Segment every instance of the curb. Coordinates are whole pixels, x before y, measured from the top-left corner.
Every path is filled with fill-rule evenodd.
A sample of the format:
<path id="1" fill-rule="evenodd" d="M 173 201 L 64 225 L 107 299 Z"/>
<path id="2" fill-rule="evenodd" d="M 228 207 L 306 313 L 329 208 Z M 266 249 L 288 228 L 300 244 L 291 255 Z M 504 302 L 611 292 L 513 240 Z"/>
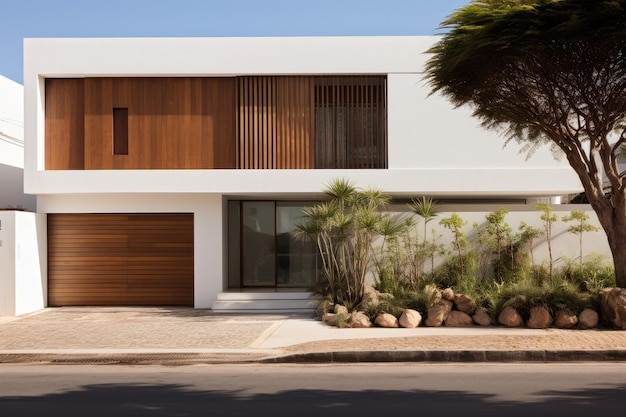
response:
<path id="1" fill-rule="evenodd" d="M 557 362 L 626 361 L 626 349 L 622 350 L 599 350 L 593 351 L 575 350 L 473 350 L 375 351 L 347 351 L 299 353 L 275 356 L 270 356 L 266 353 L 243 352 L 226 352 L 216 353 L 194 352 L 177 353 L 167 352 L 135 353 L 40 353 L 25 352 L 0 354 L 0 364 L 19 364 L 32 363 L 45 364 L 134 365 L 155 365 L 178 366 L 196 364 L 317 364 L 340 363 L 416 363 L 423 362 L 480 363 L 535 362 Z"/>
<path id="2" fill-rule="evenodd" d="M 396 362 L 459 362 L 463 363 L 474 362 L 554 362 L 577 361 L 626 361 L 626 350 L 600 350 L 596 351 L 574 350 L 523 350 L 519 351 L 503 350 L 466 350 L 462 351 L 456 350 L 447 351 L 443 350 L 427 350 L 423 351 L 349 351 L 327 352 L 299 353 L 259 360 L 263 363 L 356 363 L 379 362 L 383 363 Z"/>
<path id="3" fill-rule="evenodd" d="M 194 352 L 178 353 L 165 352 L 143 353 L 37 353 L 22 352 L 18 353 L 0 353 L 0 364 L 36 363 L 41 364 L 71 364 L 112 365 L 116 364 L 129 365 L 164 365 L 211 364 L 222 364 L 255 363 L 269 356 L 264 353 L 245 353 L 235 352 L 213 353 Z"/>

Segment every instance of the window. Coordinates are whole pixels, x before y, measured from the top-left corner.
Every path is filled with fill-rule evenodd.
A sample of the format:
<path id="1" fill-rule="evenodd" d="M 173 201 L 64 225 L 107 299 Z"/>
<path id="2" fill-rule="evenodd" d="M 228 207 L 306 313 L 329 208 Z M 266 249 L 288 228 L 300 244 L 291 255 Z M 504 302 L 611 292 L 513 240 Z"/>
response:
<path id="1" fill-rule="evenodd" d="M 381 76 L 358 76 L 350 77 L 343 76 L 339 77 L 315 77 L 315 117 L 316 169 L 365 169 L 386 168 L 387 127 L 386 108 L 386 78 Z"/>

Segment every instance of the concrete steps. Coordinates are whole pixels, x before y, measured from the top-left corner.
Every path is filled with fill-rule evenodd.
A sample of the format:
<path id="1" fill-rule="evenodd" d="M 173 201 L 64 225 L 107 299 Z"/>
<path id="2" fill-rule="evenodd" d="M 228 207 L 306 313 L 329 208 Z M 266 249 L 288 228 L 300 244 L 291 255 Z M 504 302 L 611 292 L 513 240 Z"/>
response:
<path id="1" fill-rule="evenodd" d="M 262 313 L 273 314 L 312 313 L 317 305 L 316 301 L 309 292 L 221 292 L 213 304 L 212 311 L 220 313 Z"/>

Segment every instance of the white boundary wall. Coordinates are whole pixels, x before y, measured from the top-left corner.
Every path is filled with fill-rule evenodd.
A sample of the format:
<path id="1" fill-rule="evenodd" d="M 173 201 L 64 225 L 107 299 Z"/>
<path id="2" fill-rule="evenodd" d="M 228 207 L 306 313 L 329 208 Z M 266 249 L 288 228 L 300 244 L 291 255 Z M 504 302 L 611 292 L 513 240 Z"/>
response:
<path id="1" fill-rule="evenodd" d="M 43 309 L 47 304 L 47 287 L 46 216 L 42 214 L 31 213 L 16 211 L 0 211 L 0 316 L 16 316 Z"/>

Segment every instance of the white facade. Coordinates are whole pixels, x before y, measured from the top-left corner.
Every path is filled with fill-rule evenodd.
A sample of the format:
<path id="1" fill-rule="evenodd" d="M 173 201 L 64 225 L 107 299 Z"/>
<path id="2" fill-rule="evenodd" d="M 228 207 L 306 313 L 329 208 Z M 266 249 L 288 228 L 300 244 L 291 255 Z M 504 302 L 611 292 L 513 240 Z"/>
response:
<path id="1" fill-rule="evenodd" d="M 24 149 L 23 108 L 24 99 L 22 86 L 0 75 L 0 209 L 21 209 L 31 211 L 36 211 L 36 197 L 24 195 L 23 184 Z"/>
<path id="2" fill-rule="evenodd" d="M 225 201 L 229 198 L 285 199 L 318 198 L 324 185 L 336 178 L 351 179 L 359 186 L 380 188 L 396 197 L 432 196 L 438 198 L 504 198 L 533 200 L 581 192 L 580 182 L 565 161 L 555 161 L 548 150 L 539 150 L 529 161 L 513 144 L 503 149 L 504 140 L 495 133 L 483 130 L 467 109 L 455 109 L 443 98 L 430 95 L 422 76 L 427 51 L 436 39 L 431 37 L 329 37 L 325 38 L 73 39 L 26 39 L 24 45 L 25 67 L 25 191 L 36 196 L 40 213 L 194 212 L 195 248 L 195 307 L 209 308 L 225 285 Z M 378 74 L 387 76 L 388 142 L 388 170 L 108 170 L 45 171 L 44 89 L 46 78 L 108 77 L 286 75 L 332 75 Z"/>

